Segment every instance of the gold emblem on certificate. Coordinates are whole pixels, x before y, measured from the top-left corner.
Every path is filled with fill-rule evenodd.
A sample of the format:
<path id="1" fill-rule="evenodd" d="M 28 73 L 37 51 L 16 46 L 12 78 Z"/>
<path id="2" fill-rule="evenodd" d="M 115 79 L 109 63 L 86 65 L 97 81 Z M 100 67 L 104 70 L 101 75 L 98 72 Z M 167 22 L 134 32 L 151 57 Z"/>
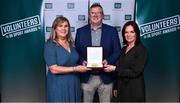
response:
<path id="1" fill-rule="evenodd" d="M 98 67 L 98 64 L 96 63 L 92 63 L 91 66 L 94 67 Z"/>

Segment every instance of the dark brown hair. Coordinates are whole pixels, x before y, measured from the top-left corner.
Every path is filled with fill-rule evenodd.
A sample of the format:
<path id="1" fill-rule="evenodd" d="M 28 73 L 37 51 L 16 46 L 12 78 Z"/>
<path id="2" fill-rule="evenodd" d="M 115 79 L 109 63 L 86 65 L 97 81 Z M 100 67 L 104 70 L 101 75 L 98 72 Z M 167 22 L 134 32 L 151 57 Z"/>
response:
<path id="1" fill-rule="evenodd" d="M 136 35 L 136 39 L 135 44 L 136 45 L 140 43 L 141 43 L 140 38 L 140 31 L 138 26 L 136 22 L 134 21 L 129 21 L 125 23 L 122 30 L 123 44 L 126 45 L 127 45 L 127 42 L 125 38 L 125 31 L 126 27 L 131 25 L 132 26 L 134 30 Z"/>

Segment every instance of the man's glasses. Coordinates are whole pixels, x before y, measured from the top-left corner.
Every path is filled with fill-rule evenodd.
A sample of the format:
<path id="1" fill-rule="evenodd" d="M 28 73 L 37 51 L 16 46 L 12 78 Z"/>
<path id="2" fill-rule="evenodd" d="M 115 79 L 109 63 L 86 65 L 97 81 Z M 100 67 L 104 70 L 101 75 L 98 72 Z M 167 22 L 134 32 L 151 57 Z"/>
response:
<path id="1" fill-rule="evenodd" d="M 101 15 L 103 13 L 101 12 L 90 12 L 90 15 Z"/>

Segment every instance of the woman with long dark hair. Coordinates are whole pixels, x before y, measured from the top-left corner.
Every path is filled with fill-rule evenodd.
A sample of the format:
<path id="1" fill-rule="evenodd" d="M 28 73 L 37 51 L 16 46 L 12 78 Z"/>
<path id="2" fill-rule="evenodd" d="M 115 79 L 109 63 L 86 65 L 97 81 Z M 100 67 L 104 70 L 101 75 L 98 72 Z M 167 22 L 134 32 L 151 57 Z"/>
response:
<path id="1" fill-rule="evenodd" d="M 117 96 L 118 100 L 118 101 L 129 102 L 141 102 L 145 101 L 145 92 L 144 73 L 144 68 L 147 61 L 147 51 L 145 47 L 143 45 L 140 39 L 140 31 L 137 24 L 133 21 L 128 21 L 124 26 L 122 30 L 122 34 L 124 46 L 122 49 L 122 54 L 118 61 L 117 62 L 116 66 L 110 65 L 105 65 L 106 68 L 104 69 L 111 71 L 117 71 L 117 81 L 115 85 L 115 91 L 114 95 Z M 117 89 L 117 93 L 116 91 Z"/>

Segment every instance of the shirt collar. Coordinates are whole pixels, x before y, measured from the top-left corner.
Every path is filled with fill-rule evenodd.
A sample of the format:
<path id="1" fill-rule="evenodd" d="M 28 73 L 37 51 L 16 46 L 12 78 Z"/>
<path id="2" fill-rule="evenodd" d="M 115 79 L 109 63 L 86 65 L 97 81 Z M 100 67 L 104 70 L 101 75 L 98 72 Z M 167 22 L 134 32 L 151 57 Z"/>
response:
<path id="1" fill-rule="evenodd" d="M 102 28 L 102 24 L 98 26 L 97 29 L 97 30 Z M 92 24 L 91 26 L 91 30 L 95 31 L 94 30 Z"/>

